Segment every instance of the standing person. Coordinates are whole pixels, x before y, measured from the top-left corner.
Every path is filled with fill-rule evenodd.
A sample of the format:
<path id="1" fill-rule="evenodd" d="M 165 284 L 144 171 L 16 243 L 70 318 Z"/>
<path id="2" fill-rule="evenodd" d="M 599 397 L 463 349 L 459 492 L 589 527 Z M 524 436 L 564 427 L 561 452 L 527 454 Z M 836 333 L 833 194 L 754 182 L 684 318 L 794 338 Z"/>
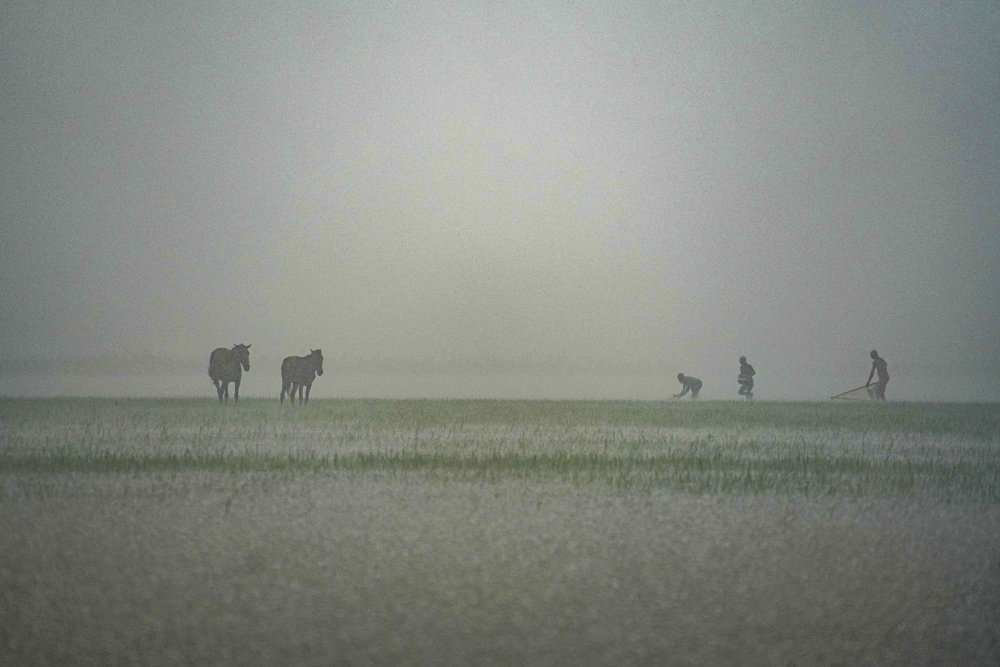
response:
<path id="1" fill-rule="evenodd" d="M 753 399 L 753 392 L 755 371 L 752 365 L 748 363 L 745 356 L 739 357 L 740 366 L 740 370 L 738 378 L 738 383 L 740 386 L 738 393 L 745 396 L 747 400 Z"/>
<path id="2" fill-rule="evenodd" d="M 877 373 L 878 380 L 875 387 L 875 393 L 878 400 L 886 401 L 885 392 L 886 386 L 889 381 L 889 376 L 887 368 L 887 362 L 879 356 L 876 350 L 872 350 L 870 356 L 873 361 L 872 368 L 865 386 L 871 385 L 872 379 Z"/>
<path id="3" fill-rule="evenodd" d="M 698 399 L 698 394 L 703 384 L 701 380 L 692 376 L 686 376 L 682 373 L 678 373 L 677 378 L 682 383 L 682 389 L 681 393 L 673 395 L 673 398 L 677 398 L 682 397 L 690 391 L 692 399 Z"/>

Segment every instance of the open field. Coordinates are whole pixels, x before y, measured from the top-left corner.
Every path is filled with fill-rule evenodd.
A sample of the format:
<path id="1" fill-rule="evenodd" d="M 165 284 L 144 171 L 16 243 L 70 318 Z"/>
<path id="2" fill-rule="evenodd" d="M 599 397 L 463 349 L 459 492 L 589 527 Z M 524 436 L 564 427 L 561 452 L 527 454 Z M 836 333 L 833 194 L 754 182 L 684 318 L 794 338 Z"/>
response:
<path id="1" fill-rule="evenodd" d="M 315 401 L 303 410 L 255 399 L 221 410 L 212 400 L 0 400 L 0 663 L 206 663 L 683 664 L 996 664 L 1000 658 L 1000 414 L 996 405 L 685 402 L 428 401 Z"/>

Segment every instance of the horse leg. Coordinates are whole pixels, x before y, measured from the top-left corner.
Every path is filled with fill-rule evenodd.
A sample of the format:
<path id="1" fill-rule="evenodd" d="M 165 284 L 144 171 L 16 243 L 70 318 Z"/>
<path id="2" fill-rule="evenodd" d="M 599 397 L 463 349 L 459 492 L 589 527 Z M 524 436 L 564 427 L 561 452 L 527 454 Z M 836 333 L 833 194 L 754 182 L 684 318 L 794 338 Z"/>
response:
<path id="1" fill-rule="evenodd" d="M 283 404 L 286 392 L 288 391 L 289 386 L 289 382 L 283 379 L 282 382 L 282 387 L 280 392 L 279 397 L 280 404 L 284 405 Z"/>
<path id="2" fill-rule="evenodd" d="M 218 398 L 220 405 L 223 401 L 223 393 L 221 383 L 219 380 L 213 380 L 213 382 L 217 391 Z"/>
<path id="3" fill-rule="evenodd" d="M 229 396 L 229 382 L 227 381 L 223 381 L 225 403 L 228 404 Z"/>
<path id="4" fill-rule="evenodd" d="M 303 404 L 303 397 L 304 385 L 300 384 L 298 386 L 298 402 L 300 406 Z"/>
<path id="5" fill-rule="evenodd" d="M 234 381 L 234 406 L 238 401 L 239 392 L 239 388 L 241 381 L 239 378 Z"/>
<path id="6" fill-rule="evenodd" d="M 309 395 L 311 391 L 311 383 L 304 386 L 306 387 L 305 396 L 305 403 L 307 404 L 309 400 Z"/>

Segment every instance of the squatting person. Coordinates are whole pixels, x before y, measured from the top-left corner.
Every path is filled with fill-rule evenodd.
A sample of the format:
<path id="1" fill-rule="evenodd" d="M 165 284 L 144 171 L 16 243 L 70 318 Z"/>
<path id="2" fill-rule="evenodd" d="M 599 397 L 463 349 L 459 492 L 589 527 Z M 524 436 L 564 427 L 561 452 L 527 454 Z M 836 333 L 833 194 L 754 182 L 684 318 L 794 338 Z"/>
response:
<path id="1" fill-rule="evenodd" d="M 755 370 L 752 365 L 748 363 L 745 356 L 739 357 L 740 369 L 738 379 L 738 384 L 740 385 L 739 394 L 745 396 L 748 401 L 753 398 L 753 393 Z"/>

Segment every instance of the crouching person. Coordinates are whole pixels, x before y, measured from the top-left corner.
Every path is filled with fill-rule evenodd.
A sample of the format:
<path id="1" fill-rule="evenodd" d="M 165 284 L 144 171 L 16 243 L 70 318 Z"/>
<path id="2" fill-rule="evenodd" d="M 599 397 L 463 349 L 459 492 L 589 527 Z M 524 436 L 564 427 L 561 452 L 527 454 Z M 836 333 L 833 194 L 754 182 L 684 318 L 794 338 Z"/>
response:
<path id="1" fill-rule="evenodd" d="M 682 385 L 682 391 L 678 394 L 673 395 L 673 398 L 679 398 L 684 396 L 690 392 L 692 399 L 697 399 L 700 391 L 703 385 L 702 380 L 692 376 L 686 376 L 682 373 L 678 373 L 677 378 Z"/>

